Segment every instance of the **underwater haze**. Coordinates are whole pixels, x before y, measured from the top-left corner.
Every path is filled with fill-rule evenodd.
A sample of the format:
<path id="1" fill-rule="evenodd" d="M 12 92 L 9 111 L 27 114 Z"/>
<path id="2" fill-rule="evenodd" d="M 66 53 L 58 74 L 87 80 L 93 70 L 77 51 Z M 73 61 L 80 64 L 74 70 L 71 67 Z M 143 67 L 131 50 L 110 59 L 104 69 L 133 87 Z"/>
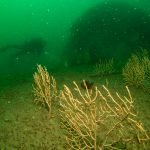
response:
<path id="1" fill-rule="evenodd" d="M 47 67 L 54 68 L 62 63 L 62 50 L 63 51 L 67 41 L 71 26 L 76 19 L 85 11 L 100 1 L 96 0 L 88 0 L 90 1 L 83 0 L 79 1 L 71 0 L 52 0 L 48 1 L 38 0 L 4 0 L 0 2 L 0 43 L 0 47 L 5 47 L 6 45 L 21 44 L 34 38 L 41 37 L 46 41 L 46 45 L 44 48 L 44 52 L 37 58 L 32 55 L 16 55 L 16 51 L 21 51 L 13 47 L 1 52 L 0 53 L 0 66 L 1 74 L 25 72 L 30 72 L 37 65 L 35 64 L 41 63 L 47 66 Z"/>
<path id="2" fill-rule="evenodd" d="M 33 71 L 37 64 L 41 64 L 45 65 L 50 69 L 62 68 L 67 67 L 73 64 L 78 65 L 88 64 L 89 65 L 94 63 L 100 59 L 107 56 L 113 57 L 115 55 L 126 55 L 126 51 L 130 51 L 130 45 L 125 43 L 126 37 L 129 37 L 131 44 L 138 42 L 140 36 L 145 36 L 150 37 L 145 34 L 149 34 L 149 29 L 144 28 L 150 24 L 150 19 L 146 18 L 145 22 L 148 21 L 148 25 L 143 27 L 145 31 L 141 34 L 139 29 L 132 32 L 137 25 L 138 21 L 131 20 L 127 23 L 124 19 L 118 26 L 127 26 L 131 31 L 131 35 L 127 35 L 122 41 L 118 41 L 118 44 L 115 44 L 111 36 L 118 31 L 119 36 L 122 36 L 122 29 L 112 29 L 111 24 L 114 24 L 110 21 L 109 23 L 111 27 L 101 28 L 102 23 L 99 18 L 110 19 L 116 17 L 114 16 L 106 12 L 102 10 L 102 14 L 99 6 L 102 4 L 107 5 L 103 9 L 109 10 L 109 2 L 122 3 L 120 7 L 124 7 L 124 2 L 126 7 L 124 12 L 120 12 L 120 18 L 126 14 L 122 14 L 128 12 L 128 6 L 125 4 L 130 4 L 135 10 L 138 6 L 145 14 L 149 16 L 150 10 L 149 11 L 150 2 L 147 0 L 144 1 L 140 0 L 127 1 L 117 0 L 59 0 L 57 1 L 53 0 L 49 1 L 35 0 L 4 0 L 0 2 L 0 47 L 0 63 L 1 75 L 4 74 L 27 73 Z M 148 48 L 147 44 L 149 41 L 145 38 L 146 42 L 141 44 L 137 43 L 138 47 Z M 46 44 L 38 47 L 39 40 L 36 41 L 37 38 L 41 38 Z M 144 22 L 143 17 L 139 18 L 140 26 L 142 26 Z M 132 14 L 127 14 L 132 20 Z M 110 33 L 104 34 L 107 29 Z M 94 8 L 99 9 L 99 12 L 94 10 Z M 99 21 L 93 22 L 94 18 Z M 112 41 L 108 44 L 106 41 Z M 117 49 L 115 53 L 113 49 Z M 124 51 L 119 50 L 124 48 Z M 130 32 L 125 30 L 126 33 Z M 113 34 L 110 34 L 112 30 Z M 136 47 L 132 47 L 133 50 Z M 147 30 L 148 33 L 144 32 Z"/>
<path id="3" fill-rule="evenodd" d="M 104 150 L 118 149 L 123 150 L 150 150 L 150 0 L 0 0 L 0 150 L 60 150 L 77 149 L 95 150 L 99 149 Z"/>

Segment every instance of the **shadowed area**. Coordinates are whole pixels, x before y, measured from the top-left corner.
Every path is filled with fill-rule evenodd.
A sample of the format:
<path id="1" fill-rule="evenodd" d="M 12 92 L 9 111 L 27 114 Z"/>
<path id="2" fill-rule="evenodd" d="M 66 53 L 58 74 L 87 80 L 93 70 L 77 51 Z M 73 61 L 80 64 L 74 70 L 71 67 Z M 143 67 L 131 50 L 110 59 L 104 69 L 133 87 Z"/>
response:
<path id="1" fill-rule="evenodd" d="M 123 2 L 107 1 L 109 2 L 104 2 L 90 9 L 77 20 L 72 26 L 70 36 L 67 47 L 67 52 L 70 64 L 89 64 L 98 63 L 99 59 L 110 58 L 114 57 L 117 60 L 125 60 L 129 57 L 130 53 L 142 47 L 143 48 L 150 49 L 150 15 L 139 7 L 126 3 L 128 2 Z"/>
<path id="2" fill-rule="evenodd" d="M 4 52 L 8 51 L 12 49 L 16 49 L 19 51 L 15 52 L 14 57 L 19 57 L 27 54 L 31 54 L 37 56 L 41 55 L 42 53 L 43 51 L 44 53 L 44 49 L 46 45 L 46 41 L 40 37 L 36 37 L 38 38 L 32 38 L 32 39 L 28 41 L 24 41 L 23 43 L 13 44 L 9 45 L 9 44 L 4 46 L 0 48 L 0 52 Z"/>

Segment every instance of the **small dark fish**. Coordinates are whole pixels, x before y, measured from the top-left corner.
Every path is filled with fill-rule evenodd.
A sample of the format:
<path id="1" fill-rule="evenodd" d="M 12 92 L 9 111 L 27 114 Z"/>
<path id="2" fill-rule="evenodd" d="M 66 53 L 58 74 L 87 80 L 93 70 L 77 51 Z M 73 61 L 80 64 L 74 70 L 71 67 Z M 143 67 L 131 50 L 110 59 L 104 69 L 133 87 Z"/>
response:
<path id="1" fill-rule="evenodd" d="M 81 83 L 81 87 L 84 89 L 86 89 L 87 86 L 87 89 L 91 89 L 93 87 L 94 83 L 93 81 L 88 80 L 83 80 Z"/>

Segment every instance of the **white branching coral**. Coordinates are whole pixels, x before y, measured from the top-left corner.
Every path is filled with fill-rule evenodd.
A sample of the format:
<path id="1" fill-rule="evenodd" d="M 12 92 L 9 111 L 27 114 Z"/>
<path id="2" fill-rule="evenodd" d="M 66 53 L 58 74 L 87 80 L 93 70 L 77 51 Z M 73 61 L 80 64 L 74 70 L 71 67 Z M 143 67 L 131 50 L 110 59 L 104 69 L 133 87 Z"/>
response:
<path id="1" fill-rule="evenodd" d="M 41 67 L 43 66 L 39 65 L 37 67 L 37 72 L 35 72 L 33 76 L 34 78 L 33 91 L 34 95 L 34 99 L 35 103 L 42 103 L 49 111 L 51 114 L 51 102 L 53 98 L 55 98 L 57 91 L 56 86 L 56 82 L 54 78 L 52 77 L 54 76 L 50 76 L 46 68 L 47 67 Z"/>
<path id="2" fill-rule="evenodd" d="M 94 70 L 94 75 L 100 75 L 98 76 L 108 75 L 114 73 L 114 60 L 112 57 L 111 59 L 99 60 L 99 62 L 95 65 Z"/>
<path id="3" fill-rule="evenodd" d="M 129 97 L 124 96 L 120 96 L 117 92 L 114 97 L 107 88 L 103 85 L 101 92 L 96 86 L 94 90 L 89 91 L 86 87 L 86 91 L 83 92 L 75 82 L 73 82 L 75 88 L 71 90 L 71 89 L 64 84 L 64 89 L 60 93 L 60 102 L 61 108 L 60 110 L 62 118 L 62 124 L 66 131 L 66 139 L 71 150 L 72 149 L 84 149 L 103 150 L 104 148 L 109 149 L 117 149 L 116 143 L 118 142 L 125 143 L 138 142 L 139 144 L 143 144 L 145 140 L 149 139 L 149 138 L 144 129 L 141 122 L 136 120 L 136 116 L 134 112 L 134 107 L 133 103 L 134 103 L 128 87 L 126 87 L 127 92 Z"/>
<path id="4" fill-rule="evenodd" d="M 129 85 L 133 85 L 137 87 L 144 87 L 146 82 L 149 80 L 150 80 L 150 61 L 148 53 L 148 51 L 144 49 L 142 49 L 142 51 L 136 54 L 132 54 L 130 58 L 129 57 L 128 61 L 123 69 L 122 75 L 123 73 L 124 81 Z"/>

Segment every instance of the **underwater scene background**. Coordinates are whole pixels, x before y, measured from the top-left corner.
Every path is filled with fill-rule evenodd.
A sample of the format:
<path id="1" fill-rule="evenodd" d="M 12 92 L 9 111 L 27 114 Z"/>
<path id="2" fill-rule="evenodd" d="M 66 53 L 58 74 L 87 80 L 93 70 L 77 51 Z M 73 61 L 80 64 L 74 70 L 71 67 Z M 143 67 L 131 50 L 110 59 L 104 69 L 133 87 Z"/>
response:
<path id="1" fill-rule="evenodd" d="M 11 1 L 7 0 L 1 2 L 0 8 L 1 18 L 1 40 L 1 67 L 4 73 L 21 72 L 28 72 L 32 70 L 37 63 L 43 63 L 47 66 L 52 69 L 63 65 L 63 67 L 72 65 L 94 64 L 102 58 L 114 57 L 117 59 L 128 57 L 131 52 L 141 48 L 149 49 L 149 26 L 150 22 L 149 15 L 149 2 L 136 0 L 131 2 L 123 1 L 101 1 L 97 0 L 91 1 L 75 1 L 71 0 L 66 2 L 62 0 L 57 2 L 55 1 L 46 2 L 48 1 Z M 24 49 L 36 49 L 36 45 L 38 42 L 32 45 L 25 45 L 26 42 L 29 42 L 40 37 L 45 43 L 40 50 L 40 48 L 35 50 L 37 54 L 32 50 L 21 50 Z M 18 47 L 22 45 L 22 49 Z"/>
<path id="2" fill-rule="evenodd" d="M 0 103 L 0 150 L 24 150 L 31 149 L 39 150 L 84 149 L 95 150 L 122 149 L 133 150 L 142 149 L 150 149 L 150 62 L 150 0 L 144 0 L 56 0 L 1 0 L 0 3 Z"/>
<path id="3" fill-rule="evenodd" d="M 1 1 L 0 9 L 1 17 L 1 47 L 10 45 L 14 44 L 18 44 L 18 45 L 35 38 L 41 38 L 46 41 L 46 43 L 38 61 L 38 63 L 42 62 L 46 64 L 51 68 L 54 68 L 59 65 L 66 62 L 62 58 L 63 53 L 66 46 L 66 43 L 68 40 L 70 32 L 70 28 L 77 18 L 79 18 L 81 14 L 93 5 L 99 1 L 77 1 L 79 2 L 73 1 L 64 1 L 60 0 L 56 2 L 57 1 L 27 1 L 29 0 L 21 1 L 5 1 Z M 17 72 L 19 69 L 24 68 L 22 71 L 26 72 L 30 70 L 36 62 L 37 60 L 33 62 L 33 56 L 27 56 L 25 51 L 25 55 L 19 56 L 13 55 L 19 50 L 12 47 L 8 50 L 2 53 L 1 54 L 1 64 L 6 64 L 1 66 L 2 70 L 8 72 L 11 70 L 14 72 L 13 68 Z M 32 67 L 28 68 L 29 63 Z M 13 67 L 9 64 L 14 65 L 12 70 L 11 68 Z M 9 62 L 12 60 L 14 62 Z"/>

